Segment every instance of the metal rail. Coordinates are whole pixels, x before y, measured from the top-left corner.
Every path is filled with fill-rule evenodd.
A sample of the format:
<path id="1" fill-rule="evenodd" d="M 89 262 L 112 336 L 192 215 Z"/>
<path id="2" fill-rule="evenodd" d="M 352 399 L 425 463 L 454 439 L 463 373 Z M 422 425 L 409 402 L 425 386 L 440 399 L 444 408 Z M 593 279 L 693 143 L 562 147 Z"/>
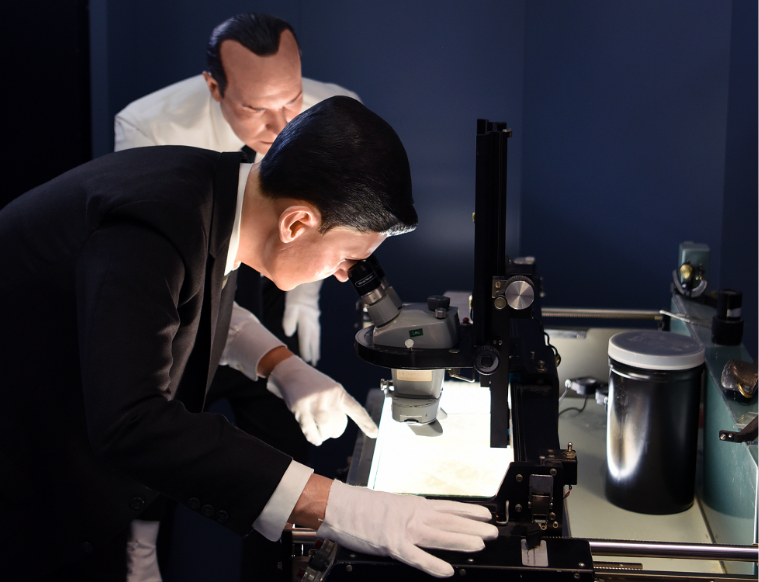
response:
<path id="1" fill-rule="evenodd" d="M 548 318 L 552 317 L 573 318 L 614 319 L 628 319 L 651 320 L 662 321 L 665 316 L 659 311 L 650 310 L 616 309 L 568 308 L 545 307 L 541 308 L 541 317 Z"/>
<path id="2" fill-rule="evenodd" d="M 596 569 L 594 578 L 596 582 L 638 582 L 642 581 L 653 582 L 747 582 L 751 581 L 755 582 L 758 579 L 753 575 L 747 575 L 712 573 L 680 572 L 654 571 L 639 571 L 635 570 L 627 571 L 613 571 Z"/>
<path id="3" fill-rule="evenodd" d="M 588 539 L 591 551 L 594 556 L 612 556 L 711 560 L 722 561 L 755 562 L 759 561 L 759 549 L 755 546 L 742 546 L 707 544 L 662 542 Z M 317 538 L 315 530 L 306 528 L 292 528 L 293 543 L 313 543 Z"/>
<path id="4" fill-rule="evenodd" d="M 759 548 L 752 546 L 739 546 L 707 544 L 658 542 L 640 541 L 610 540 L 588 539 L 592 555 L 640 557 L 673 558 L 749 562 L 759 562 Z"/>
<path id="5" fill-rule="evenodd" d="M 292 539 L 293 543 L 298 544 L 305 544 L 314 543 L 317 538 L 315 530 L 307 528 L 293 527 L 292 530 Z"/>

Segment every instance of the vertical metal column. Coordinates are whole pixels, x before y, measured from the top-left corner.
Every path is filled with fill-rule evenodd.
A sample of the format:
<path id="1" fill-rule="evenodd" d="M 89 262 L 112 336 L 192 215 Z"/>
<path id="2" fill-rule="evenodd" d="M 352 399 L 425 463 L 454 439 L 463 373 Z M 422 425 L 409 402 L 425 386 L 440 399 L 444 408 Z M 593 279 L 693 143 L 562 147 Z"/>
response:
<path id="1" fill-rule="evenodd" d="M 508 382 L 509 378 L 509 321 L 508 310 L 499 310 L 494 307 L 492 295 L 493 277 L 505 277 L 508 261 L 506 254 L 506 212 L 507 140 L 511 133 L 506 124 L 479 119 L 477 123 L 476 151 L 475 251 L 472 308 L 475 331 L 475 345 L 484 362 L 494 361 L 497 365 L 493 374 L 483 374 L 479 368 L 481 385 L 491 387 L 491 447 L 506 447 L 509 442 Z"/>

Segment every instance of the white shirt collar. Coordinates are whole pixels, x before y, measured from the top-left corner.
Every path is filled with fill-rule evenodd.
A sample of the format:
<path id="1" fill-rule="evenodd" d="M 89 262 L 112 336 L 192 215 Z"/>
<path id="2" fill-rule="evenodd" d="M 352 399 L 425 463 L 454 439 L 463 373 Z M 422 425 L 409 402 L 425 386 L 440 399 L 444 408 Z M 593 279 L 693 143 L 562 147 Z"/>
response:
<path id="1" fill-rule="evenodd" d="M 229 124 L 222 115 L 220 104 L 213 99 L 210 92 L 206 90 L 208 101 L 212 131 L 216 141 L 214 149 L 218 151 L 236 151 L 242 148 L 245 144 L 234 132 Z"/>
<path id="2" fill-rule="evenodd" d="M 245 187 L 253 165 L 249 163 L 241 163 L 239 173 L 238 183 L 237 200 L 234 223 L 230 241 L 225 270 L 225 276 L 240 267 L 240 262 L 236 260 L 236 257 L 239 246 L 242 204 L 243 206 Z"/>

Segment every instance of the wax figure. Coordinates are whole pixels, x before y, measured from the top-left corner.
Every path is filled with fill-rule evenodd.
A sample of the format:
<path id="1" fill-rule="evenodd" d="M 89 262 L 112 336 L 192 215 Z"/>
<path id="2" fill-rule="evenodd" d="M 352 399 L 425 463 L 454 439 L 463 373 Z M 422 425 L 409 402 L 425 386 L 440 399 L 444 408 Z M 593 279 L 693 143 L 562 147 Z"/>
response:
<path id="1" fill-rule="evenodd" d="M 293 27 L 281 19 L 265 14 L 240 14 L 222 23 L 213 31 L 207 46 L 207 71 L 146 96 L 132 103 L 115 116 L 115 151 L 134 147 L 157 145 L 186 145 L 221 151 L 246 150 L 251 162 L 263 157 L 280 131 L 295 115 L 328 97 L 342 94 L 358 99 L 356 94 L 337 85 L 301 77 L 300 49 Z M 275 301 L 285 301 L 284 315 L 277 313 L 279 321 L 273 321 L 271 327 L 276 333 L 280 328 L 288 336 L 298 333 L 298 348 L 303 359 L 315 365 L 320 358 L 319 299 L 320 281 L 294 289 Z"/>
<path id="2" fill-rule="evenodd" d="M 236 15 L 215 28 L 207 45 L 207 70 L 201 74 L 174 84 L 133 102 L 115 116 L 115 150 L 154 145 L 187 145 L 219 151 L 245 150 L 250 162 L 261 160 L 278 134 L 294 116 L 326 98 L 337 95 L 357 96 L 343 87 L 302 77 L 299 45 L 294 29 L 285 21 L 270 15 L 253 13 Z M 293 351 L 315 366 L 320 358 L 319 304 L 321 281 L 303 284 L 285 293 L 246 265 L 238 271 L 236 302 L 249 310 Z M 317 446 L 321 442 L 304 436 L 288 410 L 267 390 L 265 381 L 256 382 L 232 367 L 225 367 L 218 372 L 206 400 L 208 407 L 222 399 L 228 400 L 237 427 L 268 442 L 304 464 L 308 458 L 308 441 Z M 170 520 L 172 515 L 157 502 L 145 520 L 135 523 L 130 547 L 133 551 L 133 582 L 156 582 L 160 580 L 155 551 L 160 519 Z M 243 551 L 242 578 L 249 579 L 252 569 L 260 574 L 267 556 L 273 556 L 276 550 L 255 534 L 246 538 Z M 162 529 L 164 552 L 169 545 L 170 527 Z M 140 571 L 154 574 L 136 575 Z"/>
<path id="3" fill-rule="evenodd" d="M 247 334 L 254 317 L 232 303 L 235 268 L 241 261 L 253 267 L 284 290 L 332 275 L 345 282 L 349 267 L 370 255 L 388 235 L 406 232 L 416 225 L 407 155 L 393 129 L 354 99 L 338 96 L 316 105 L 289 123 L 260 164 L 244 164 L 241 153 L 219 153 L 187 147 L 138 148 L 105 156 L 73 170 L 21 196 L 0 212 L 0 324 L 5 342 L 0 354 L 4 406 L 0 408 L 0 490 L 6 503 L 1 524 L 4 576 L 14 580 L 123 580 L 126 574 L 124 545 L 130 524 L 159 493 L 244 536 L 254 529 L 274 541 L 288 522 L 318 529 L 318 535 L 357 550 L 391 556 L 440 577 L 453 575 L 452 567 L 419 547 L 477 551 L 498 534 L 487 510 L 479 506 L 380 493 L 331 481 L 230 424 L 223 416 L 203 412 L 205 394 L 219 361 L 268 378 L 271 390 L 283 399 L 305 429 L 329 438 L 343 432 L 349 415 L 370 436 L 377 430 L 366 412 L 336 383 L 316 385 L 301 380 L 302 361 L 262 328 Z"/>

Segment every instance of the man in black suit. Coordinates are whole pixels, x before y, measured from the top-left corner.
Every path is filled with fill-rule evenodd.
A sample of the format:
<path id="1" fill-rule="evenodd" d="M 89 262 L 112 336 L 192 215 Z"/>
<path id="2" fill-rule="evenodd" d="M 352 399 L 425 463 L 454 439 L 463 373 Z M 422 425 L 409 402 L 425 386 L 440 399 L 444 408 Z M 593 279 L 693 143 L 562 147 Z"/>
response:
<path id="1" fill-rule="evenodd" d="M 352 98 L 334 97 L 308 110 L 285 128 L 261 164 L 241 164 L 241 154 L 169 146 L 129 150 L 99 158 L 25 194 L 0 211 L 0 314 L 3 405 L 0 409 L 0 491 L 5 504 L 1 525 L 4 578 L 28 580 L 124 580 L 127 527 L 161 493 L 244 536 L 254 529 L 276 541 L 287 521 L 318 529 L 321 536 L 361 551 L 392 556 L 442 577 L 453 574 L 450 565 L 420 550 L 417 546 L 475 551 L 497 533 L 484 508 L 380 493 L 333 482 L 231 425 L 223 416 L 202 412 L 206 391 L 219 361 L 269 379 L 272 392 L 282 397 L 301 425 L 325 439 L 340 436 L 350 415 L 370 436 L 376 429 L 366 413 L 336 382 L 303 382 L 303 362 L 261 329 L 250 337 L 245 328 L 256 323 L 242 309 L 233 314 L 234 268 L 243 261 L 285 289 L 333 275 L 343 282 L 351 265 L 369 256 L 386 237 L 416 227 L 407 157 L 398 137 L 386 123 Z"/>

